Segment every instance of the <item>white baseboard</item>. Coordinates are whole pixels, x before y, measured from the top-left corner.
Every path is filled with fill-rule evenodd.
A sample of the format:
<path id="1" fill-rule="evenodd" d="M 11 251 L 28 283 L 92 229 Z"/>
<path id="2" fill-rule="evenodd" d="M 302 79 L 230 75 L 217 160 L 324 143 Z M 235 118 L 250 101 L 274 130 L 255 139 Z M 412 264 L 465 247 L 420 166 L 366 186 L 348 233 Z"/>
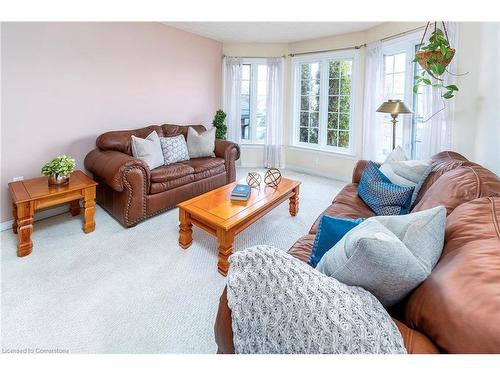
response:
<path id="1" fill-rule="evenodd" d="M 265 168 L 264 166 L 258 163 L 240 163 L 239 167 L 248 168 Z"/>
<path id="2" fill-rule="evenodd" d="M 55 207 L 55 208 L 42 211 L 39 212 L 35 214 L 34 220 L 35 222 L 41 220 L 54 216 L 56 216 L 69 211 L 68 207 L 69 206 L 65 205 L 63 206 Z M 0 223 L 0 231 L 9 230 L 13 229 L 12 228 L 13 220 L 9 220 Z"/>
<path id="3" fill-rule="evenodd" d="M 297 172 L 311 175 L 315 176 L 324 177 L 348 183 L 352 181 L 350 177 L 336 175 L 329 173 L 312 169 L 313 168 L 306 168 L 298 166 L 288 164 L 284 169 L 288 169 Z"/>

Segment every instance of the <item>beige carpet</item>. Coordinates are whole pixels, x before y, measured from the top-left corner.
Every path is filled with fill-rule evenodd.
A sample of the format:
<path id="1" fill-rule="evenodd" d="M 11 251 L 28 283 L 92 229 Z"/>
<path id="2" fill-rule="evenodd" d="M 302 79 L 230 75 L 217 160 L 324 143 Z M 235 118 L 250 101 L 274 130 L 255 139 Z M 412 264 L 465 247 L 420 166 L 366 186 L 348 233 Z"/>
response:
<path id="1" fill-rule="evenodd" d="M 73 353 L 214 353 L 216 349 L 213 333 L 213 326 L 220 294 L 226 280 L 217 271 L 216 240 L 199 229 L 194 229 L 192 247 L 183 251 L 178 245 L 178 213 L 175 209 L 148 220 L 131 229 L 125 229 L 98 206 L 96 213 L 96 230 L 86 236 L 81 229 L 81 218 L 64 214 L 36 222 L 33 235 L 34 248 L 32 254 L 23 258 L 16 257 L 17 237 L 10 231 L 1 232 L 2 349 L 56 349 Z M 235 242 L 236 250 L 259 244 L 270 244 L 286 250 L 302 235 L 306 233 L 315 219 L 331 201 L 345 183 L 288 171 L 283 174 L 302 181 L 299 216 L 291 217 L 288 212 L 288 204 L 284 203 L 238 236 Z M 239 176 L 244 177 L 249 169 L 238 169 Z"/>

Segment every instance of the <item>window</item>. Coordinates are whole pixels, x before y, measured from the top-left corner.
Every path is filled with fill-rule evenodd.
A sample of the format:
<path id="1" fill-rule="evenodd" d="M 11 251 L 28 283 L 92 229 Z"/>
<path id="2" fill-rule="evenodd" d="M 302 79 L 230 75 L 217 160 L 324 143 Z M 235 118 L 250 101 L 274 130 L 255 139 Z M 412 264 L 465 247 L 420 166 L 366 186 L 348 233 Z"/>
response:
<path id="1" fill-rule="evenodd" d="M 254 59 L 246 59 L 242 65 L 241 94 L 240 102 L 241 104 L 241 138 L 244 143 L 264 143 L 266 130 L 266 112 L 267 90 L 267 67 L 264 62 Z"/>
<path id="2" fill-rule="evenodd" d="M 355 66 L 355 52 L 349 51 L 349 53 L 320 55 L 301 59 L 297 58 L 293 60 L 293 65 L 295 100 L 293 115 L 294 130 L 293 139 L 293 145 L 316 148 L 328 151 L 334 151 L 346 153 L 351 153 L 353 148 L 352 131 L 353 96 L 353 70 Z"/>
<path id="3" fill-rule="evenodd" d="M 420 158 L 420 153 L 424 127 L 424 101 L 425 101 L 423 89 L 421 87 L 417 93 L 413 93 L 412 89 L 415 75 L 422 71 L 418 63 L 412 62 L 415 53 L 418 49 L 418 44 L 420 41 L 420 35 L 411 35 L 398 39 L 394 40 L 384 45 L 383 50 L 384 59 L 383 64 L 384 73 L 383 78 L 384 96 L 384 100 L 391 99 L 399 99 L 405 102 L 405 104 L 413 110 L 413 115 L 402 115 L 398 116 L 398 124 L 396 132 L 396 144 L 402 146 L 408 155 L 416 159 Z M 390 115 L 381 115 L 381 120 L 383 128 L 383 145 L 381 150 L 377 159 L 382 161 L 390 152 L 392 148 L 392 127 Z"/>

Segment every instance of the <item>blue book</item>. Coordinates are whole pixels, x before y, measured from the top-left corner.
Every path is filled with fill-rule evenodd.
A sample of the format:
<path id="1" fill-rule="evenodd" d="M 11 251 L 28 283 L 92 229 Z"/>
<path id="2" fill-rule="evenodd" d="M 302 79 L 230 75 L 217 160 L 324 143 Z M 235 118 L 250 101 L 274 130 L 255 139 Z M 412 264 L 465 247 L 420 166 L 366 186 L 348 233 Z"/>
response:
<path id="1" fill-rule="evenodd" d="M 251 189 L 249 185 L 237 184 L 234 188 L 231 193 L 231 196 L 240 197 L 248 197 L 251 191 Z"/>

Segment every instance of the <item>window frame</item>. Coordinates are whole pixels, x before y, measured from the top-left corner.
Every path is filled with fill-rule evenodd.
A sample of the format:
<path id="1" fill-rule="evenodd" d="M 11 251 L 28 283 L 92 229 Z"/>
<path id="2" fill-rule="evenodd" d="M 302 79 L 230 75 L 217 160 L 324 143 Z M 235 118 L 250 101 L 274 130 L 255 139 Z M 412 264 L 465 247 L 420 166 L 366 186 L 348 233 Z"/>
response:
<path id="1" fill-rule="evenodd" d="M 415 95 L 413 92 L 415 68 L 416 63 L 412 62 L 415 52 L 415 47 L 420 44 L 421 38 L 421 33 L 417 32 L 386 41 L 382 45 L 382 68 L 384 72 L 383 77 L 385 79 L 385 56 L 401 53 L 406 53 L 405 85 L 404 88 L 404 103 L 413 110 L 412 116 L 404 115 L 398 116 L 398 124 L 402 125 L 402 146 L 405 151 L 411 158 L 415 158 L 416 148 L 416 108 L 414 108 L 415 100 Z M 381 82 L 382 86 L 386 82 Z"/>
<path id="2" fill-rule="evenodd" d="M 359 51 L 354 49 L 349 50 L 321 53 L 293 57 L 291 61 L 291 90 L 293 97 L 291 116 L 292 131 L 290 137 L 290 142 L 293 147 L 303 148 L 313 150 L 331 153 L 353 156 L 355 155 L 356 140 L 355 136 L 354 115 L 356 106 L 359 65 Z M 351 98 L 349 114 L 349 148 L 327 145 L 328 114 L 329 74 L 329 61 L 352 60 L 351 85 Z M 320 62 L 319 113 L 318 144 L 314 144 L 300 141 L 300 108 L 301 86 L 301 64 Z"/>
<path id="3" fill-rule="evenodd" d="M 256 135 L 257 131 L 256 130 L 257 125 L 256 120 L 256 116 L 258 97 L 258 66 L 263 65 L 267 66 L 266 59 L 262 58 L 242 58 L 241 61 L 241 65 L 251 65 L 250 70 L 250 80 L 249 95 L 250 99 L 249 106 L 250 115 L 249 134 L 249 139 L 245 139 L 241 138 L 241 145 L 258 145 L 260 146 L 265 144 L 265 136 L 263 140 L 257 140 Z M 266 109 L 266 132 L 267 130 L 267 107 Z M 241 131 L 241 124 L 240 126 L 240 133 Z M 267 91 L 266 96 L 267 98 Z"/>

